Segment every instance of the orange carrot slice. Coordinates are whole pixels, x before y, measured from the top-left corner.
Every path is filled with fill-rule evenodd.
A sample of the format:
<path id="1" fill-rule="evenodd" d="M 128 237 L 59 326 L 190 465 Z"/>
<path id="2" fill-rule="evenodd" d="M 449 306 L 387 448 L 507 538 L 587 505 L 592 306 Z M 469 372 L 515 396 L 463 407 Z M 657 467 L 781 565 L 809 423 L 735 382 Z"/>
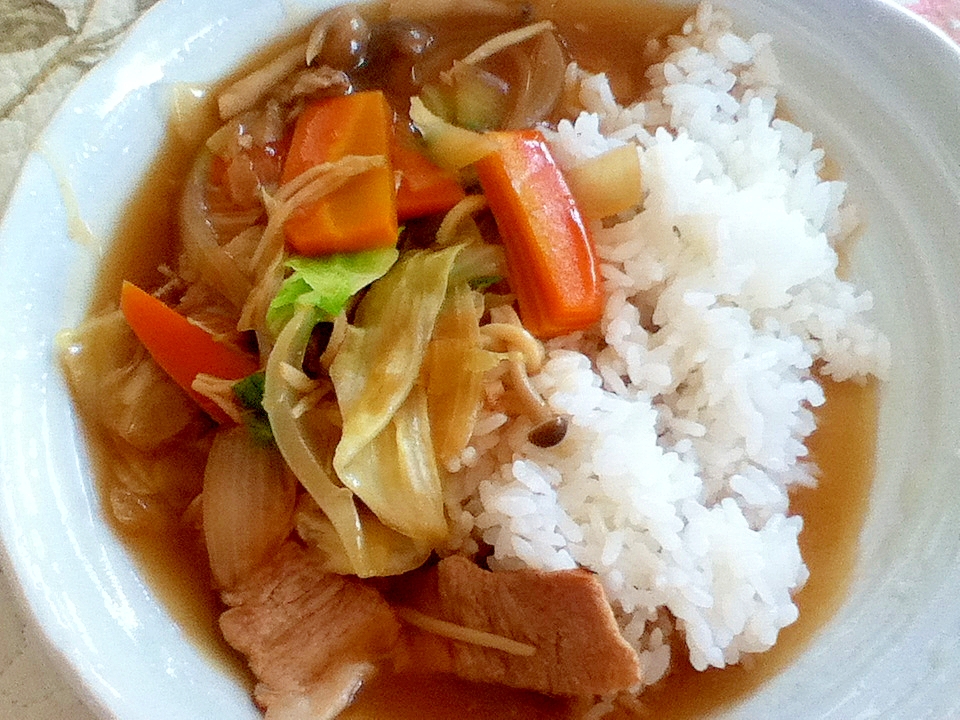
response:
<path id="1" fill-rule="evenodd" d="M 120 307 L 128 324 L 161 368 L 201 406 L 209 415 L 222 424 L 232 422 L 226 413 L 208 398 L 194 391 L 191 385 L 198 374 L 204 373 L 228 380 L 239 380 L 259 370 L 258 361 L 252 356 L 218 341 L 204 329 L 194 324 L 161 301 L 130 282 L 124 281 L 121 292 Z"/>
<path id="2" fill-rule="evenodd" d="M 394 246 L 397 240 L 396 194 L 393 172 L 389 162 L 392 127 L 392 111 L 381 91 L 368 91 L 322 100 L 308 106 L 297 119 L 280 182 L 286 183 L 309 168 L 327 162 L 334 162 L 348 155 L 381 156 L 388 158 L 386 166 L 371 169 L 352 179 L 339 189 L 315 202 L 296 210 L 285 225 L 286 238 L 299 254 L 312 256 Z"/>
<path id="3" fill-rule="evenodd" d="M 397 191 L 397 214 L 400 222 L 449 210 L 465 197 L 465 193 L 454 173 L 437 166 L 426 156 L 399 138 L 395 138 L 392 145 L 391 156 L 394 169 L 400 176 L 400 182 Z"/>
<path id="4" fill-rule="evenodd" d="M 599 321 L 603 310 L 604 298 L 598 264 L 592 238 L 560 170 L 554 160 L 542 134 L 537 129 L 491 133 L 498 143 L 498 149 L 475 163 L 479 179 L 503 240 L 511 288 L 516 293 L 522 322 L 536 337 L 547 338 L 585 329 Z"/>

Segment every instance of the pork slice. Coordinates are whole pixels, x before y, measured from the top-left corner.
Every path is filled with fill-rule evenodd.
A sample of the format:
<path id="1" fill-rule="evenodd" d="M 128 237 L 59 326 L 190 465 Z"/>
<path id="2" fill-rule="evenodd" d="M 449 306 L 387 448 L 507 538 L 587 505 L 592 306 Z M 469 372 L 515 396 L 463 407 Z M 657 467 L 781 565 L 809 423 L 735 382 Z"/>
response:
<path id="1" fill-rule="evenodd" d="M 466 558 L 453 556 L 442 560 L 433 571 L 417 576 L 417 587 L 407 592 L 405 602 L 417 612 L 461 626 L 503 637 L 534 647 L 533 654 L 523 655 L 448 638 L 424 630 L 406 627 L 397 663 L 400 669 L 446 672 L 474 681 L 500 684 L 555 695 L 605 695 L 638 686 L 641 677 L 638 653 L 623 639 L 601 585 L 592 574 L 580 570 L 552 572 L 525 570 L 498 572 L 485 571 Z"/>
<path id="2" fill-rule="evenodd" d="M 222 595 L 229 608 L 220 617 L 220 626 L 227 642 L 245 655 L 258 681 L 255 696 L 261 705 L 267 706 L 274 700 L 308 695 L 330 677 L 342 675 L 345 668 L 372 667 L 372 663 L 392 651 L 399 637 L 399 624 L 391 608 L 377 591 L 356 578 L 327 573 L 321 569 L 319 555 L 288 541 L 271 561 L 258 569 L 237 588 Z"/>

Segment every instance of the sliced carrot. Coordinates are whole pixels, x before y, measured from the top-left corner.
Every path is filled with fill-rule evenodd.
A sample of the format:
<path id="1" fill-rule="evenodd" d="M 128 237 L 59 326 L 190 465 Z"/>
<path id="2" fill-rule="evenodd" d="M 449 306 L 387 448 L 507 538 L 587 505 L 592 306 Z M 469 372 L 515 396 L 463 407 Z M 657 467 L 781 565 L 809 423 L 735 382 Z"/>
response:
<path id="1" fill-rule="evenodd" d="M 286 238 L 300 254 L 314 256 L 337 252 L 347 252 L 391 246 L 397 242 L 396 195 L 393 172 L 389 162 L 392 127 L 392 111 L 381 91 L 369 91 L 321 100 L 306 107 L 297 120 L 280 181 L 286 183 L 310 168 L 326 162 L 334 162 L 348 155 L 381 156 L 388 158 L 388 165 L 369 170 L 348 181 L 343 187 L 313 203 L 296 210 L 285 225 Z"/>
<path id="2" fill-rule="evenodd" d="M 397 215 L 400 222 L 437 213 L 446 212 L 466 196 L 454 172 L 439 167 L 426 156 L 401 138 L 395 136 L 392 144 L 391 155 L 394 170 L 399 174 L 400 180 L 397 192 Z"/>
<path id="3" fill-rule="evenodd" d="M 479 179 L 503 240 L 510 284 L 517 297 L 521 318 L 525 326 L 538 337 L 548 338 L 587 328 L 601 319 L 604 300 L 601 281 L 593 241 L 561 172 L 554 160 L 542 134 L 537 129 L 491 133 L 499 148 L 475 163 Z"/>
<path id="4" fill-rule="evenodd" d="M 129 325 L 160 367 L 209 414 L 220 423 L 229 423 L 231 418 L 210 399 L 192 390 L 192 383 L 198 374 L 204 373 L 228 380 L 239 380 L 259 370 L 258 361 L 252 356 L 218 341 L 204 329 L 194 324 L 161 301 L 130 282 L 124 281 L 121 292 L 120 307 Z"/>

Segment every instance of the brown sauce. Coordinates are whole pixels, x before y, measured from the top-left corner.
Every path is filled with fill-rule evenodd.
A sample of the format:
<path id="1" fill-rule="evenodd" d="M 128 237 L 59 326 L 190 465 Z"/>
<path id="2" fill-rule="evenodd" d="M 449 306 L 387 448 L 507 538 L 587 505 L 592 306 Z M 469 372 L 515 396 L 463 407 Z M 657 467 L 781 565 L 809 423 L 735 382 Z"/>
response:
<path id="1" fill-rule="evenodd" d="M 642 700 L 648 711 L 642 716 L 664 720 L 686 720 L 699 717 L 747 697 L 765 682 L 788 667 L 803 651 L 819 630 L 838 610 L 846 596 L 858 549 L 858 539 L 866 512 L 874 471 L 878 401 L 876 384 L 836 383 L 822 380 L 827 402 L 818 412 L 818 429 L 807 442 L 811 459 L 820 469 L 817 488 L 796 490 L 791 497 L 791 512 L 803 516 L 804 524 L 799 540 L 801 552 L 810 572 L 810 578 L 794 598 L 800 612 L 798 621 L 781 631 L 776 645 L 769 652 L 746 658 L 739 666 L 697 673 L 688 663 L 682 663 L 666 678 L 643 695 Z"/>
<path id="2" fill-rule="evenodd" d="M 801 619 L 783 631 L 774 649 L 732 668 L 698 673 L 681 661 L 664 681 L 643 693 L 641 716 L 675 720 L 697 717 L 747 697 L 796 658 L 845 599 L 872 479 L 876 433 L 877 395 L 875 386 L 824 382 L 828 403 L 820 410 L 818 430 L 808 443 L 812 459 L 821 470 L 818 489 L 796 491 L 791 509 L 805 517 L 800 547 L 812 576 L 796 597 Z M 192 139 L 171 136 L 142 186 L 135 193 L 120 228 L 114 250 L 105 260 L 92 311 L 116 306 L 120 283 L 125 278 L 150 288 L 161 282 L 156 267 L 169 256 L 177 234 L 176 207 L 184 174 L 211 124 Z M 116 528 L 151 587 L 187 635 L 213 659 L 245 683 L 253 682 L 239 657 L 223 641 L 216 623 L 222 605 L 212 589 L 202 539 L 195 530 L 183 529 L 171 535 L 130 534 L 117 524 Z M 457 718 L 569 718 L 577 713 L 568 703 L 530 693 L 476 685 L 447 676 L 381 676 L 370 683 L 341 717 L 410 720 Z M 648 38 L 676 30 L 690 9 L 604 0 L 584 5 L 576 0 L 537 0 L 540 15 L 554 19 L 576 58 L 588 69 L 618 68 L 610 78 L 620 99 L 634 98 L 642 92 L 644 64 L 639 56 L 633 65 L 623 65 Z M 101 488 L 110 483 L 110 457 L 96 437 L 90 437 Z M 636 708 L 617 717 L 636 717 Z"/>

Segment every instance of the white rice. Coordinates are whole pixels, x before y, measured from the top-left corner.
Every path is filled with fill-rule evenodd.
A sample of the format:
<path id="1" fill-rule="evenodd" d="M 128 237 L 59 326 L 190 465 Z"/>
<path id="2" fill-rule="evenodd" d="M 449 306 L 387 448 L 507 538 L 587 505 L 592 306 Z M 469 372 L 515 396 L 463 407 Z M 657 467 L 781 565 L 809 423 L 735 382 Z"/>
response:
<path id="1" fill-rule="evenodd" d="M 508 420 L 495 409 L 499 386 L 488 388 L 492 400 L 449 491 L 448 503 L 464 547 L 483 541 L 493 547 L 491 567 L 590 568 L 600 577 L 629 640 L 640 650 L 648 684 L 667 672 L 672 632 L 683 632 L 694 668 L 721 667 L 774 645 L 778 632 L 798 617 L 792 596 L 808 576 L 796 542 L 803 520 L 788 514 L 788 488 L 816 482 L 803 443 L 814 428 L 813 410 L 825 400 L 811 367 L 838 380 L 882 374 L 888 361 L 888 344 L 865 317 L 873 300 L 836 276 L 837 246 L 857 223 L 842 203 L 846 186 L 819 178 L 824 155 L 807 132 L 774 116 L 779 78 L 768 36 L 741 38 L 732 33 L 727 18 L 703 4 L 678 37 L 670 38 L 650 72 L 653 88 L 643 102 L 627 108 L 616 104 L 605 77 L 571 68 L 567 75 L 575 112 L 549 138 L 561 165 L 569 167 L 627 141 L 638 145 L 647 193 L 643 212 L 617 225 L 593 228 L 609 297 L 600 335 L 579 335 L 549 343 L 546 367 L 532 380 L 554 411 L 570 416 L 569 434 L 559 446 L 544 451 L 527 442 L 528 420 Z"/>

